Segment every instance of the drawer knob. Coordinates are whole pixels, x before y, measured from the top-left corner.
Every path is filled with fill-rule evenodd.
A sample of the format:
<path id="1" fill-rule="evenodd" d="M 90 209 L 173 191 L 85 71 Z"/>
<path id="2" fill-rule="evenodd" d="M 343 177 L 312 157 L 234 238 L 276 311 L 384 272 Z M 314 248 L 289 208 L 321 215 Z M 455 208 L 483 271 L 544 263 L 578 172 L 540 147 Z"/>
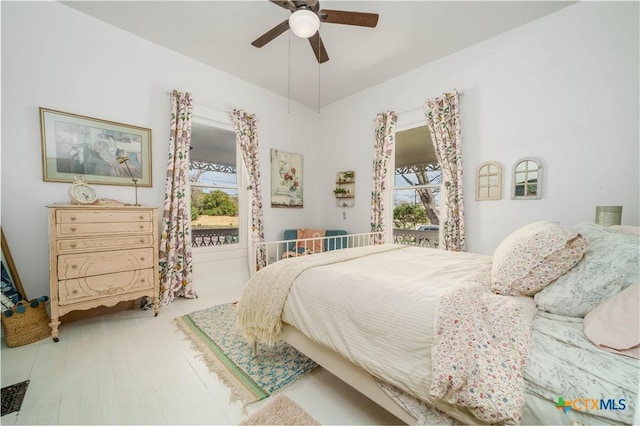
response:
<path id="1" fill-rule="evenodd" d="M 146 282 L 145 281 L 145 278 L 141 278 L 140 281 L 142 283 Z"/>
<path id="2" fill-rule="evenodd" d="M 140 241 L 139 239 L 140 243 L 144 243 L 144 239 L 140 239 Z"/>
<path id="3" fill-rule="evenodd" d="M 144 219 L 144 216 L 140 215 L 142 216 L 139 216 L 139 219 L 142 220 Z"/>
<path id="4" fill-rule="evenodd" d="M 140 229 L 144 229 L 144 226 L 143 225 L 139 225 L 139 226 Z"/>
<path id="5" fill-rule="evenodd" d="M 71 267 L 73 269 L 77 269 L 77 265 L 76 264 L 72 264 Z"/>
<path id="6" fill-rule="evenodd" d="M 143 261 L 146 259 L 143 257 L 141 257 L 140 260 Z"/>
<path id="7" fill-rule="evenodd" d="M 73 233 L 74 231 L 75 233 L 76 229 L 75 227 L 71 227 L 70 229 Z"/>
<path id="8" fill-rule="evenodd" d="M 77 294 L 78 292 L 79 291 L 75 289 L 73 290 L 72 291 L 73 294 Z"/>
<path id="9" fill-rule="evenodd" d="M 76 243 L 72 243 L 69 245 L 73 248 L 77 247 L 76 246 Z"/>
<path id="10" fill-rule="evenodd" d="M 75 216 L 71 216 L 70 220 L 71 218 L 71 221 L 75 221 L 76 219 L 76 217 Z"/>

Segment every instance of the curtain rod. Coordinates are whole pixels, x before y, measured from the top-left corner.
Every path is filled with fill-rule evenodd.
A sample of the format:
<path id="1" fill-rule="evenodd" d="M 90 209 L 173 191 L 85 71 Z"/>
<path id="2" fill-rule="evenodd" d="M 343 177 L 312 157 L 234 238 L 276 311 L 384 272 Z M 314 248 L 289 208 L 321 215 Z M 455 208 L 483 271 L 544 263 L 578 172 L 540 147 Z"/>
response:
<path id="1" fill-rule="evenodd" d="M 425 108 L 424 107 L 424 102 L 422 105 L 405 110 L 400 112 L 396 112 L 396 115 L 405 114 L 411 112 L 413 112 L 417 110 Z M 458 95 L 462 97 L 463 93 L 462 91 L 458 91 Z M 446 92 L 443 94 L 449 94 L 453 92 L 451 92 Z"/>
<path id="2" fill-rule="evenodd" d="M 234 110 L 229 110 L 204 104 L 197 102 L 193 102 L 194 106 L 199 106 L 203 107 L 219 112 L 229 115 L 231 115 L 233 111 Z M 259 122 L 260 120 L 254 115 L 256 114 L 251 114 L 247 113 L 247 115 Z M 167 94 L 170 95 L 174 92 L 172 91 L 168 91 Z M 184 92 L 176 91 L 180 94 Z"/>

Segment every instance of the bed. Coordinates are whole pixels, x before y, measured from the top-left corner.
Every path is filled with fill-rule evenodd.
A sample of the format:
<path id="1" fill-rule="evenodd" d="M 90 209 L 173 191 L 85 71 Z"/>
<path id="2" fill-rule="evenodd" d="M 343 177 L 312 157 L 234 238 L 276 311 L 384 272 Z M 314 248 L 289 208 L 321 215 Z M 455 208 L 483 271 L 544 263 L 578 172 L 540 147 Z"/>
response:
<path id="1" fill-rule="evenodd" d="M 566 424 L 577 423 L 632 424 L 637 403 L 639 363 L 633 352 L 639 341 L 637 305 L 620 308 L 620 303 L 628 303 L 638 291 L 638 237 L 617 233 L 592 224 L 582 224 L 572 231 L 548 222 L 535 222 L 509 235 L 492 256 L 395 245 L 367 246 L 280 261 L 256 273 L 248 283 L 238 303 L 238 324 L 249 340 L 267 343 L 282 338 L 408 424 Z M 611 322 L 611 311 L 628 315 Z"/>

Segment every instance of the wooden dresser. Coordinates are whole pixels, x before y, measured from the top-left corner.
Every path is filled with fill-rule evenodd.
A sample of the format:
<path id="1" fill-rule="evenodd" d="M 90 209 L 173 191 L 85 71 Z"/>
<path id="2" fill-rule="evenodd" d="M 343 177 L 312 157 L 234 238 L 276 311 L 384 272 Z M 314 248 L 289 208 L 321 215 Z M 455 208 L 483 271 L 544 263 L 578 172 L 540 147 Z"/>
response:
<path id="1" fill-rule="evenodd" d="M 71 311 L 86 310 L 100 306 L 112 306 L 123 301 L 130 301 L 146 296 L 153 299 L 155 315 L 159 313 L 159 283 L 157 209 L 152 207 L 130 206 L 112 206 L 50 205 L 49 210 L 51 330 L 53 340 L 58 341 L 59 317 Z"/>

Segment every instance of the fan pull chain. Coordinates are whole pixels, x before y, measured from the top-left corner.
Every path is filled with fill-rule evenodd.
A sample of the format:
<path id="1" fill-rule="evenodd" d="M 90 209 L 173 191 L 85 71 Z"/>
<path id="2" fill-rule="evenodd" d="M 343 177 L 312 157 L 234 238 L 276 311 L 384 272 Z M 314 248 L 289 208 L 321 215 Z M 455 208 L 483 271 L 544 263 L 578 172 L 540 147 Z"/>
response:
<path id="1" fill-rule="evenodd" d="M 288 34 L 289 39 L 289 43 L 288 50 L 289 48 L 288 57 L 288 112 L 290 115 L 291 111 L 291 31 L 289 31 Z"/>
<path id="2" fill-rule="evenodd" d="M 321 64 L 319 59 L 318 61 L 318 114 L 320 114 L 320 104 L 321 106 L 320 97 L 320 92 L 321 94 L 320 85 L 320 70 Z M 322 52 L 320 51 L 321 43 L 321 39 L 322 38 L 318 37 L 318 52 Z"/>

